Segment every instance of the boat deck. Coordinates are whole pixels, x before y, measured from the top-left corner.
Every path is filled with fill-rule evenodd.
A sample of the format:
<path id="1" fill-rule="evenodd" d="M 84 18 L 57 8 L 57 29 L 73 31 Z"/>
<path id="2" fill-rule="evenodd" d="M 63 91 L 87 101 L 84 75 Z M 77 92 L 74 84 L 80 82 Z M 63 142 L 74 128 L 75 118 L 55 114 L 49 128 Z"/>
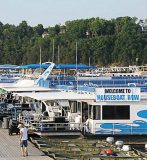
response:
<path id="1" fill-rule="evenodd" d="M 29 156 L 27 157 L 22 157 L 21 154 L 19 144 L 19 139 L 18 135 L 15 135 L 15 134 L 11 136 L 8 135 L 8 131 L 9 130 L 5 129 L 0 128 L 0 160 L 17 160 L 24 159 L 24 158 L 28 160 L 51 160 L 53 159 L 47 156 L 33 145 L 33 144 L 29 142 L 28 145 L 28 150 Z"/>
<path id="2" fill-rule="evenodd" d="M 41 137 L 46 136 L 81 136 L 82 135 L 80 131 L 74 131 L 76 132 L 72 131 L 64 131 L 60 132 L 60 131 L 55 132 L 51 131 L 53 132 L 35 132 L 33 133 Z"/>

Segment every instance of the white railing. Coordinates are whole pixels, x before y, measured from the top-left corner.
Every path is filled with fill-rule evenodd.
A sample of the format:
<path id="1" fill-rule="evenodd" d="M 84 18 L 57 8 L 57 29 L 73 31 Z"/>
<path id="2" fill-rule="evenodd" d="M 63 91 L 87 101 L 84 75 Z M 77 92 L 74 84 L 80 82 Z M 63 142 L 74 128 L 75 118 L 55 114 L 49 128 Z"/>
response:
<path id="1" fill-rule="evenodd" d="M 29 114 L 27 118 L 27 116 L 20 116 L 18 120 L 18 121 L 23 123 L 27 126 L 29 126 L 27 127 L 36 131 L 48 131 L 46 132 L 53 131 L 81 131 L 83 126 L 81 123 L 69 122 L 65 117 L 62 117 L 61 117 L 62 119 L 63 118 L 63 122 L 62 120 L 61 118 L 61 123 L 60 121 L 60 117 L 51 117 L 45 116 L 41 116 L 41 115 L 37 117 L 38 116 L 29 116 Z M 56 122 L 55 118 L 59 118 L 58 122 Z M 65 118 L 65 120 L 64 119 Z"/>
<path id="2" fill-rule="evenodd" d="M 34 129 L 36 131 L 46 132 L 59 131 L 81 131 L 82 125 L 79 123 L 43 123 L 39 122 L 41 123 L 32 123 L 30 126 L 30 128 Z"/>

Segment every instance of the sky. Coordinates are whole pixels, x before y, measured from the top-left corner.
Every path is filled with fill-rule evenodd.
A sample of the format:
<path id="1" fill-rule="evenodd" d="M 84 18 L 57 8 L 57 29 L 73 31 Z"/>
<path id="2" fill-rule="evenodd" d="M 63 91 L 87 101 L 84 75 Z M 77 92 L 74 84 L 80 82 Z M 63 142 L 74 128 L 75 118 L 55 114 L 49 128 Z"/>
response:
<path id="1" fill-rule="evenodd" d="M 58 24 L 64 25 L 65 22 L 71 20 L 82 19 L 86 19 L 94 17 L 98 17 L 103 18 L 108 20 L 113 18 L 125 16 L 136 17 L 139 19 L 147 19 L 147 0 L 0 0 L 0 21 L 4 24 L 8 23 L 9 24 L 19 25 L 23 20 L 27 21 L 28 25 L 33 26 L 38 26 L 36 25 L 41 24 L 45 27 L 54 26 Z"/>

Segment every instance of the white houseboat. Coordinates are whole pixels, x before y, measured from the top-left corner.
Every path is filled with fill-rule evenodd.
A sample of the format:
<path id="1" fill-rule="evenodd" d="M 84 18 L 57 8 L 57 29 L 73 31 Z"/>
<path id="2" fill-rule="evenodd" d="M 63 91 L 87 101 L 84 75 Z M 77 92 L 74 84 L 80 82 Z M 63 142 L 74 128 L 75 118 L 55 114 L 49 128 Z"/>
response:
<path id="1" fill-rule="evenodd" d="M 146 106 L 147 102 L 147 94 L 140 92 L 140 88 L 134 87 L 122 87 L 117 88 L 96 88 L 96 92 L 68 91 L 57 91 L 53 90 L 46 92 L 36 92 L 14 93 L 19 96 L 35 100 L 38 103 L 40 103 L 40 113 L 45 114 L 47 118 L 37 123 L 41 124 L 46 123 L 46 135 L 50 134 L 52 130 L 51 127 L 55 128 L 55 124 L 54 126 L 53 123 L 57 123 L 61 124 L 66 123 L 66 130 L 64 126 L 64 131 L 74 131 L 78 130 L 82 131 L 86 135 L 147 135 L 147 110 Z"/>

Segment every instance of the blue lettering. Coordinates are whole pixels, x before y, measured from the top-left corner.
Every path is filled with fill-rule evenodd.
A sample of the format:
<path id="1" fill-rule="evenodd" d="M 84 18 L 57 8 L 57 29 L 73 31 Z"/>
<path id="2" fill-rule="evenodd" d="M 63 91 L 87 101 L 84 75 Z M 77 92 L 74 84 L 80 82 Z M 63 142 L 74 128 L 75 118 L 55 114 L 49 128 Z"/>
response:
<path id="1" fill-rule="evenodd" d="M 136 101 L 134 100 L 138 101 L 139 99 L 139 95 L 128 95 L 128 100 L 131 100 L 134 101 L 132 100 Z"/>
<path id="2" fill-rule="evenodd" d="M 110 101 L 108 100 L 113 101 L 113 100 L 116 101 L 121 101 L 125 100 L 125 95 L 97 95 L 97 100 L 100 101 Z"/>
<path id="3" fill-rule="evenodd" d="M 100 95 L 97 95 L 97 100 L 100 100 Z"/>

